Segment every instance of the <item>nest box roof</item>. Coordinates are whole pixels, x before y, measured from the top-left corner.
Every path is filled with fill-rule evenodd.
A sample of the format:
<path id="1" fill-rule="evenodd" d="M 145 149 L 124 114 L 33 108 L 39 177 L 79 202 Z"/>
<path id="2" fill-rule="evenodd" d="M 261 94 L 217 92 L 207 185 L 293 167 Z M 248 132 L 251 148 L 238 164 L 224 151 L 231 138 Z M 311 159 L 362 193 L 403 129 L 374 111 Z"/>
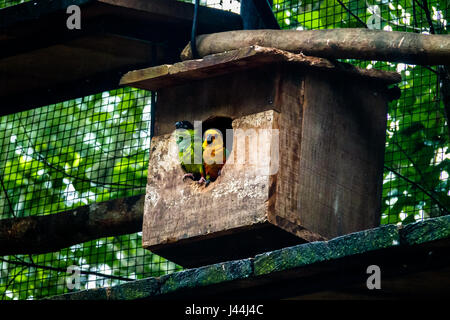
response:
<path id="1" fill-rule="evenodd" d="M 109 288 L 98 288 L 58 296 L 51 298 L 57 300 L 114 300 L 172 298 L 180 299 L 205 298 L 218 300 L 225 298 L 258 299 L 303 298 L 347 298 L 396 298 L 440 297 L 449 284 L 449 267 L 448 252 L 450 236 L 450 215 L 413 223 L 399 228 L 394 225 L 387 225 L 346 235 L 329 240 L 303 244 L 261 254 L 249 259 L 235 260 L 187 270 L 157 278 L 149 278 L 128 283 Z M 382 290 L 368 290 L 365 283 L 370 274 L 364 273 L 370 264 L 379 264 L 382 268 Z"/>
<path id="2" fill-rule="evenodd" d="M 296 54 L 274 48 L 270 48 L 258 46 L 251 46 L 235 50 L 211 55 L 207 56 L 202 59 L 189 60 L 169 65 L 167 64 L 129 72 L 122 77 L 120 84 L 150 90 L 156 90 L 181 84 L 188 81 L 204 79 L 257 67 L 278 63 L 286 63 L 313 69 L 331 72 L 338 72 L 382 82 L 387 85 L 397 83 L 401 80 L 401 76 L 397 73 L 372 69 L 362 69 L 346 63 L 334 62 L 324 58 L 306 56 L 302 54 Z"/>

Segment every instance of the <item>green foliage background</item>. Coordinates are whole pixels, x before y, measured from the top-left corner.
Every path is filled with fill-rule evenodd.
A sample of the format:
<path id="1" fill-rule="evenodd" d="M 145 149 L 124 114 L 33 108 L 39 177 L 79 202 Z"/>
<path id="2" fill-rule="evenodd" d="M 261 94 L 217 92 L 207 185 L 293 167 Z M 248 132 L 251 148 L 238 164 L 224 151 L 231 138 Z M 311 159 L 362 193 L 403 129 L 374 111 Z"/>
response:
<path id="1" fill-rule="evenodd" d="M 0 218 L 21 217 L 52 214 L 95 202 L 146 193 L 145 189 L 150 140 L 150 116 L 151 92 L 129 88 L 115 90 L 5 116 L 0 118 L 0 139 L 2 148 L 0 174 L 4 188 L 0 200 Z M 0 298 L 39 298 L 67 291 L 65 280 L 67 267 L 71 265 L 78 266 L 89 274 L 81 274 L 81 288 L 90 288 L 98 286 L 114 285 L 124 281 L 165 274 L 181 268 L 141 248 L 141 237 L 139 233 L 86 242 L 57 252 L 39 255 L 21 255 L 0 258 Z M 4 196 L 5 189 L 9 197 Z"/>
<path id="2" fill-rule="evenodd" d="M 150 93 L 140 90 L 124 88 L 11 115 L 0 118 L 0 176 L 7 194 L 0 188 L 0 218 L 51 214 L 90 203 L 144 193 L 149 145 Z M 448 213 L 450 191 L 448 175 L 450 171 L 449 131 L 439 88 L 440 84 L 435 67 L 420 66 L 371 61 L 350 61 L 362 67 L 399 71 L 402 75 L 402 98 L 391 103 L 389 107 L 381 223 L 407 223 Z M 137 234 L 99 239 L 47 254 L 0 257 L 0 299 L 35 299 L 67 292 L 65 270 L 70 265 L 80 266 L 85 273 L 81 276 L 81 289 L 116 284 L 124 281 L 160 275 L 182 269 L 174 264 L 141 248 L 141 235 Z M 316 29 L 358 27 L 371 27 L 389 30 L 430 33 L 430 20 L 436 33 L 447 34 L 449 1 L 445 0 L 305 0 L 274 0 L 274 12 L 283 29 Z M 237 1 L 223 0 L 207 1 L 202 4 L 235 10 Z M 0 8 L 23 2 L 19 0 L 0 0 Z"/>

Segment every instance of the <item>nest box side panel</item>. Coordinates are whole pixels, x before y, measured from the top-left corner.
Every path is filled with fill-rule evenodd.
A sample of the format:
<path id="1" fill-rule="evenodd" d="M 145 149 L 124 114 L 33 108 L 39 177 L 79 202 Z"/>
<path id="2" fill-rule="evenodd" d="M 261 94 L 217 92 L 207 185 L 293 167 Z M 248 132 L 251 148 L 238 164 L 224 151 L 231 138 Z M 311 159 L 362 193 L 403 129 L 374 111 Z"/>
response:
<path id="1" fill-rule="evenodd" d="M 232 119 L 272 109 L 276 109 L 273 102 L 276 89 L 276 81 L 277 69 L 275 65 L 267 68 L 245 70 L 231 74 L 201 80 L 193 81 L 173 87 L 161 89 L 158 93 L 157 104 L 155 110 L 155 135 L 167 134 L 173 131 L 175 122 L 183 120 L 194 121 L 203 121 L 215 116 L 228 117 Z"/>
<path id="2" fill-rule="evenodd" d="M 301 225 L 328 238 L 374 227 L 379 225 L 386 122 L 387 98 L 375 83 L 342 76 L 324 76 L 320 74 L 310 74 L 305 78 L 303 103 L 301 120 L 302 140 L 296 161 L 296 172 L 300 172 L 296 179 L 298 184 L 295 190 L 297 210 L 297 218 Z"/>
<path id="3" fill-rule="evenodd" d="M 241 144 L 236 141 L 238 135 L 234 135 L 233 148 L 228 160 L 222 169 L 222 173 L 217 180 L 206 187 L 188 179 L 183 182 L 182 178 L 184 173 L 178 159 L 178 152 L 175 140 L 175 133 L 153 137 L 151 146 L 147 189 L 144 210 L 143 235 L 143 247 L 153 250 L 161 248 L 168 244 L 180 243 L 186 239 L 195 239 L 199 241 L 241 228 L 250 228 L 267 222 L 268 208 L 272 178 L 269 171 L 258 163 L 254 166 L 239 162 L 236 153 L 240 152 L 236 146 Z M 276 126 L 278 115 L 276 111 L 272 110 L 239 118 L 233 121 L 233 130 L 253 128 L 272 128 Z M 266 153 L 266 157 L 270 157 L 271 141 L 257 133 L 257 138 L 262 140 Z M 270 158 L 262 162 L 270 165 Z"/>
<path id="4" fill-rule="evenodd" d="M 298 213 L 298 201 L 300 190 L 300 186 L 299 182 L 301 178 L 300 165 L 300 152 L 302 143 L 302 120 L 303 116 L 304 84 L 305 72 L 309 72 L 302 69 L 298 69 L 288 66 L 285 68 L 281 68 L 277 78 L 277 89 L 275 101 L 277 108 L 281 110 L 279 121 L 279 161 L 277 174 L 273 176 L 274 182 L 274 193 L 271 197 L 269 215 L 269 221 L 273 224 L 307 241 L 319 241 L 325 239 L 315 230 L 305 228 L 301 219 Z"/>

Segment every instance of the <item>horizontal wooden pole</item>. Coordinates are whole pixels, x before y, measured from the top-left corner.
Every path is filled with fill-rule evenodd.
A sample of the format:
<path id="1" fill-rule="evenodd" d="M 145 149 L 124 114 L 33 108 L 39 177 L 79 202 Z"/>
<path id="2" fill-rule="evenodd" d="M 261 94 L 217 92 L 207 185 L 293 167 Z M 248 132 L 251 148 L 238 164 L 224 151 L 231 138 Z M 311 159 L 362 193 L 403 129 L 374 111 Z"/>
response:
<path id="1" fill-rule="evenodd" d="M 315 70 L 321 70 L 329 72 L 337 72 L 351 76 L 355 76 L 382 82 L 388 85 L 397 83 L 401 81 L 401 75 L 396 72 L 385 71 L 376 69 L 362 69 L 350 64 L 333 61 L 323 58 L 300 55 L 278 49 L 255 46 L 251 46 L 212 55 L 206 58 L 198 60 L 189 60 L 169 65 L 162 65 L 138 70 L 130 71 L 121 78 L 120 85 L 135 87 L 151 91 L 155 91 L 189 82 L 237 72 L 256 67 L 261 68 L 270 64 L 284 62 L 292 65 L 303 66 Z M 398 99 L 399 93 L 394 90 L 390 92 L 396 94 L 390 99 Z"/>
<path id="2" fill-rule="evenodd" d="M 37 254 L 51 252 L 76 244 L 104 237 L 134 233 L 142 230 L 143 211 L 145 195 L 130 197 L 91 204 L 60 213 L 43 216 L 33 216 L 21 218 L 0 219 L 0 256 L 19 254 Z"/>
<path id="3" fill-rule="evenodd" d="M 400 62 L 413 64 L 432 65 L 447 64 L 450 59 L 450 35 L 430 35 L 402 32 L 392 32 L 354 28 L 345 29 L 315 30 L 246 30 L 223 32 L 197 36 L 197 47 L 200 57 L 254 45 L 276 48 L 291 52 L 334 59 L 355 59 Z M 193 59 L 190 49 L 190 45 L 187 45 L 181 54 L 181 60 Z"/>

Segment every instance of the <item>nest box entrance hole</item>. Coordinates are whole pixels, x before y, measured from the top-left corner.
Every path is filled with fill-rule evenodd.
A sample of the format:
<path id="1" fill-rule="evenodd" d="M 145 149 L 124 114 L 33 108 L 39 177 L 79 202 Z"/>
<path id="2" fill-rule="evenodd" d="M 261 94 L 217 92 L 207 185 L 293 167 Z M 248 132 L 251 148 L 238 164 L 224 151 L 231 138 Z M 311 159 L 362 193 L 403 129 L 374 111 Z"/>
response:
<path id="1" fill-rule="evenodd" d="M 223 145 L 228 151 L 226 155 L 225 162 L 232 151 L 233 145 L 233 135 L 232 120 L 230 117 L 216 116 L 212 116 L 202 122 L 202 136 L 204 141 L 206 138 L 205 133 L 210 129 L 214 129 L 218 130 L 222 137 Z M 211 183 L 215 181 L 215 179 L 211 179 Z"/>

